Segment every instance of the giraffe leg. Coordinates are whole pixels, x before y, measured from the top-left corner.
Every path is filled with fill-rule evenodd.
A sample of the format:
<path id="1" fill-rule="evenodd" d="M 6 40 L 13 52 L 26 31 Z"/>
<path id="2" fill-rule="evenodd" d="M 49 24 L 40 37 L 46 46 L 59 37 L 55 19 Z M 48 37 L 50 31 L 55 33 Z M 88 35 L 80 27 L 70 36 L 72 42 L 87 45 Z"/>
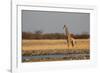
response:
<path id="1" fill-rule="evenodd" d="M 67 45 L 69 48 L 69 41 L 67 39 Z"/>
<path id="2" fill-rule="evenodd" d="M 72 47 L 74 47 L 74 44 L 72 39 L 71 44 L 72 42 Z"/>
<path id="3" fill-rule="evenodd" d="M 72 40 L 73 47 L 75 47 L 75 42 L 76 41 Z"/>
<path id="4" fill-rule="evenodd" d="M 75 46 L 75 42 L 73 38 L 71 38 L 71 44 L 73 48 Z"/>

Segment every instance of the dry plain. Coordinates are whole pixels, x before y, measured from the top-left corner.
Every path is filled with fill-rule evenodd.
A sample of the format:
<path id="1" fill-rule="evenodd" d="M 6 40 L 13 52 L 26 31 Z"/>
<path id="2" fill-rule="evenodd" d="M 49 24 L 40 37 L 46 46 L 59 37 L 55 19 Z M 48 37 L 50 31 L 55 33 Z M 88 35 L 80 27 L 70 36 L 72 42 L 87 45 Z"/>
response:
<path id="1" fill-rule="evenodd" d="M 75 42 L 76 42 L 74 47 L 72 46 L 70 46 L 70 48 L 67 46 L 67 41 L 65 40 L 22 40 L 22 50 L 41 50 L 52 49 L 89 49 L 89 43 L 90 45 L 89 41 L 91 40 L 87 39 L 76 39 Z"/>

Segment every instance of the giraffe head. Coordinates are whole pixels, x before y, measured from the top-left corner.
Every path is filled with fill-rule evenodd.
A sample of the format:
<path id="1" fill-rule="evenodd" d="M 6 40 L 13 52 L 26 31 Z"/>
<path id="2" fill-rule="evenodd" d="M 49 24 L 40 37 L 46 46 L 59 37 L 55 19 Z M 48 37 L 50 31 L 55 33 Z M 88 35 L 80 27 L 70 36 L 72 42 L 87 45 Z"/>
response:
<path id="1" fill-rule="evenodd" d="M 65 25 L 64 24 L 63 29 L 68 27 Z"/>
<path id="2" fill-rule="evenodd" d="M 66 26 L 65 24 L 63 27 L 63 30 Z"/>

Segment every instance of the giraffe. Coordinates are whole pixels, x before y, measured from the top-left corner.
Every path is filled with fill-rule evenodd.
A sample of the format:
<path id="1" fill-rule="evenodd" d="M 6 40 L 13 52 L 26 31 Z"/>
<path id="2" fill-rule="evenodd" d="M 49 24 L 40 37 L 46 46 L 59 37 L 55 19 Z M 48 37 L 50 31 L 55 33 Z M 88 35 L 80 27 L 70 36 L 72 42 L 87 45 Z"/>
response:
<path id="1" fill-rule="evenodd" d="M 75 41 L 73 37 L 72 39 L 70 32 L 68 30 L 67 26 L 65 24 L 64 27 L 63 26 L 66 36 L 68 37 L 66 38 L 67 40 L 68 47 L 70 47 L 70 45 L 74 47 L 75 45 Z"/>

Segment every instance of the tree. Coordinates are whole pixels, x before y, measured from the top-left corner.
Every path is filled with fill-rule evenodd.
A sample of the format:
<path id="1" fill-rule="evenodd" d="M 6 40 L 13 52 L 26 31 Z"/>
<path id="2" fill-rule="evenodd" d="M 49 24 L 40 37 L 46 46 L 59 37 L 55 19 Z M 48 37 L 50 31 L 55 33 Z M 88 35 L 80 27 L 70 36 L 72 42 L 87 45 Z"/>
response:
<path id="1" fill-rule="evenodd" d="M 41 39 L 42 35 L 43 32 L 41 30 L 37 30 L 36 32 L 35 30 L 35 35 L 36 39 Z"/>
<path id="2" fill-rule="evenodd" d="M 35 31 L 35 34 L 42 34 L 43 31 L 39 30 Z"/>

